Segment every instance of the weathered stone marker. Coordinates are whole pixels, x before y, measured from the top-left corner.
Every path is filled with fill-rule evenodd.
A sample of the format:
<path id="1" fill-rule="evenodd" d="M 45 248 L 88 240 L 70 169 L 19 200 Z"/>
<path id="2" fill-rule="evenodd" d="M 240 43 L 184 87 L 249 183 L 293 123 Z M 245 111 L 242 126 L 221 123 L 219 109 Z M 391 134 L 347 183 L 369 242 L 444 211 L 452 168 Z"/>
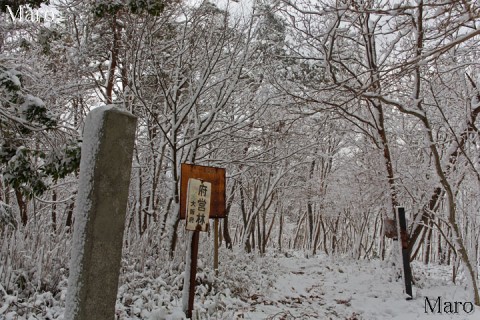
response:
<path id="1" fill-rule="evenodd" d="M 113 320 L 118 286 L 125 219 L 137 118 L 127 112 L 111 106 L 106 106 L 95 109 L 89 113 L 86 119 L 81 156 L 79 188 L 76 203 L 72 254 L 70 264 L 70 270 L 64 320 Z"/>

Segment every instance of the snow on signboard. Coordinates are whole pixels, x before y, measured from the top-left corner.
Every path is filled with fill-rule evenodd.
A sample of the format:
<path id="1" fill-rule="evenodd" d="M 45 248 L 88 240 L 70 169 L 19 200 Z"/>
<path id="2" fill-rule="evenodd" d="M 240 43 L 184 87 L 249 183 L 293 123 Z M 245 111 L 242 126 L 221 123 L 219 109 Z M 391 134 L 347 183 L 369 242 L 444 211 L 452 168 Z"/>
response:
<path id="1" fill-rule="evenodd" d="M 188 182 L 187 197 L 187 206 L 186 229 L 189 230 L 207 231 L 210 211 L 211 193 L 211 183 L 196 179 L 189 178 Z"/>

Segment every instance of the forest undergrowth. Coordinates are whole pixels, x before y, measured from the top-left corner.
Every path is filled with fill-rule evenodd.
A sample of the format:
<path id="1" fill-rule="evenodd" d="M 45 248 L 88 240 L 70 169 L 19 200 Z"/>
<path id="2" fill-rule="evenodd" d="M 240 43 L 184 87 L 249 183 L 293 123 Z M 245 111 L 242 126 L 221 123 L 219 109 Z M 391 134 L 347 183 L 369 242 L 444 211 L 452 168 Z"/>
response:
<path id="1" fill-rule="evenodd" d="M 0 319 L 63 319 L 63 314 L 67 289 L 71 234 L 67 231 L 56 234 L 45 232 L 29 232 L 35 228 L 28 228 L 24 230 L 4 230 L 0 254 Z M 170 259 L 166 248 L 153 246 L 148 234 L 124 247 L 116 310 L 117 316 L 121 319 L 145 319 L 151 313 L 172 312 L 181 305 L 185 265 L 185 255 L 180 247 L 174 259 Z M 232 250 L 220 248 L 221 259 L 218 276 L 213 269 L 213 246 L 205 243 L 200 249 L 197 273 L 196 302 L 200 313 L 212 314 L 227 310 L 231 304 L 244 304 L 254 292 L 271 285 L 274 279 L 274 260 L 261 257 L 253 253 L 247 254 L 237 247 Z M 207 240 L 213 240 L 205 235 Z"/>
<path id="2" fill-rule="evenodd" d="M 383 261 L 376 258 L 369 260 L 351 258 L 351 253 L 332 256 L 322 253 L 312 256 L 311 252 L 288 249 L 280 251 L 273 248 L 262 255 L 257 252 L 249 253 L 235 245 L 232 250 L 221 247 L 218 275 L 213 269 L 213 238 L 207 232 L 201 236 L 197 276 L 194 319 L 226 319 L 241 318 L 250 313 L 269 312 L 270 308 L 285 309 L 277 315 L 290 319 L 298 307 L 304 315 L 319 316 L 319 311 L 311 311 L 302 304 L 318 302 L 320 306 L 325 305 L 325 314 L 336 319 L 362 319 L 351 304 L 352 297 L 365 298 L 382 294 L 382 290 L 402 290 L 402 280 L 392 263 L 392 256 Z M 45 232 L 26 232 L 31 229 L 4 230 L 0 256 L 0 319 L 63 319 L 68 277 L 70 232 L 64 231 L 56 235 Z M 185 315 L 181 309 L 181 305 L 185 265 L 185 244 L 181 241 L 176 255 L 170 260 L 167 249 L 156 243 L 150 229 L 144 237 L 131 241 L 124 246 L 116 309 L 116 319 L 184 319 Z M 433 286 L 455 286 L 451 280 L 451 266 L 426 265 L 414 262 L 414 272 L 415 290 L 424 291 Z M 377 283 L 367 282 L 373 289 L 368 292 L 356 292 L 359 287 L 365 287 L 365 283 L 358 285 L 356 281 L 365 277 L 367 269 L 375 270 Z M 460 267 L 456 280 L 459 289 L 467 283 Z M 335 291 L 337 284 L 345 281 L 351 288 L 346 291 L 340 287 Z M 279 261 L 289 261 L 287 270 Z M 303 280 L 307 289 L 297 288 Z M 301 282 L 293 277 L 304 277 Z M 329 306 L 328 296 L 333 298 Z"/>

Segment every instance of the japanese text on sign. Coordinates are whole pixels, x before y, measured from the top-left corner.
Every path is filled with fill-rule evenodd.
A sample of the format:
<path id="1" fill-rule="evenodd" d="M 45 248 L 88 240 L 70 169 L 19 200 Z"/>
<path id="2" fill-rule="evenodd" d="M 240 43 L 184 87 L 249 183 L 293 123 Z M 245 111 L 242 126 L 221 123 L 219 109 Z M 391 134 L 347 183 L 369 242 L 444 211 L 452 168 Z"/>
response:
<path id="1" fill-rule="evenodd" d="M 196 230 L 201 231 L 208 231 L 208 225 L 210 209 L 211 191 L 211 183 L 192 178 L 188 180 L 187 199 L 187 208 L 186 225 L 186 229 L 194 231 Z"/>

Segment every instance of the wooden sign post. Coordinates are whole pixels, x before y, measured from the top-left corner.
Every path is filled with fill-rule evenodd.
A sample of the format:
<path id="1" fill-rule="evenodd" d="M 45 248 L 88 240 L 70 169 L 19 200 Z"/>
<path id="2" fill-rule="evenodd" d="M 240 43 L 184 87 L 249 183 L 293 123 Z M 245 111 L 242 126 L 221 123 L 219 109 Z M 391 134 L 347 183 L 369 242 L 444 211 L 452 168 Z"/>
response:
<path id="1" fill-rule="evenodd" d="M 410 264 L 410 252 L 408 248 L 409 237 L 407 231 L 406 224 L 405 211 L 403 207 L 397 207 L 397 218 L 399 223 L 399 227 L 400 233 L 398 238 L 401 240 L 402 254 L 403 266 L 405 285 L 405 293 L 408 295 L 407 300 L 411 300 L 413 298 L 412 287 L 412 276 Z"/>
<path id="2" fill-rule="evenodd" d="M 200 231 L 207 232 L 209 226 L 208 224 L 210 211 L 211 193 L 211 183 L 196 179 L 190 178 L 188 182 L 187 195 L 186 229 L 192 231 Z"/>
<path id="3" fill-rule="evenodd" d="M 190 320 L 192 316 L 194 304 L 195 285 L 199 242 L 199 233 L 208 231 L 210 217 L 216 219 L 225 217 L 225 169 L 185 164 L 181 164 L 180 219 L 186 219 L 186 230 L 192 231 L 187 256 L 183 293 L 183 309 Z M 219 258 L 215 258 L 217 262 Z"/>
<path id="4" fill-rule="evenodd" d="M 223 168 L 210 167 L 187 164 L 181 164 L 181 182 L 180 205 L 180 218 L 185 220 L 186 215 L 188 181 L 192 178 L 211 183 L 211 193 L 210 214 L 210 218 L 216 219 L 217 218 L 224 218 L 226 209 L 225 202 L 225 169 Z"/>
<path id="5" fill-rule="evenodd" d="M 219 219 L 214 219 L 214 268 L 215 276 L 218 276 L 218 260 L 219 240 Z"/>

